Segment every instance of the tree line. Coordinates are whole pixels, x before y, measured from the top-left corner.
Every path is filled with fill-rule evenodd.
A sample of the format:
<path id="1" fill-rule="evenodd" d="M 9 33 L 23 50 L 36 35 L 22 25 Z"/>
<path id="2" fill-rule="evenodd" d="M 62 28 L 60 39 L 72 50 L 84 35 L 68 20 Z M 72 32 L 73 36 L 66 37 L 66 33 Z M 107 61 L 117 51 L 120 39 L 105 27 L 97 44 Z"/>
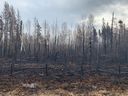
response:
<path id="1" fill-rule="evenodd" d="M 33 23 L 32 24 L 30 20 L 26 23 L 24 23 L 21 19 L 21 17 L 19 11 L 17 11 L 11 6 L 6 2 L 5 2 L 3 11 L 1 12 L 0 21 L 0 57 L 9 58 L 13 59 L 13 63 L 15 63 L 19 60 L 26 60 L 30 61 L 43 63 L 44 62 L 60 62 L 65 64 L 74 63 L 79 64 L 81 69 L 81 74 L 83 74 L 84 67 L 82 66 L 89 65 L 90 70 L 94 67 L 97 71 L 99 67 L 99 64 L 101 64 L 108 61 L 108 62 L 112 64 L 117 64 L 119 67 L 121 64 L 125 64 L 128 63 L 128 52 L 127 50 L 128 46 L 127 41 L 128 43 L 128 31 L 125 25 L 122 20 L 117 21 L 113 12 L 111 19 L 111 23 L 105 22 L 105 20 L 103 17 L 102 24 L 102 28 L 98 30 L 98 29 L 95 28 L 94 21 L 94 16 L 92 15 L 89 16 L 87 22 L 77 24 L 73 27 L 71 27 L 66 23 L 61 24 L 63 25 L 59 25 L 57 22 L 54 24 L 49 25 L 47 21 L 44 21 L 42 25 L 41 24 L 38 20 L 39 19 L 35 18 Z"/>

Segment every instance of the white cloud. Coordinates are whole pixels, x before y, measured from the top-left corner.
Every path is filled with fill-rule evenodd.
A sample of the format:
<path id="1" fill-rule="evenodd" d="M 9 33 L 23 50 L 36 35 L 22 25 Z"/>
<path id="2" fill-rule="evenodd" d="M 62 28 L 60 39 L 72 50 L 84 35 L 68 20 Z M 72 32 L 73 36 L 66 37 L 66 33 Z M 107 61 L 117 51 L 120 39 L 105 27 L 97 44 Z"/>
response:
<path id="1" fill-rule="evenodd" d="M 21 13 L 21 17 L 26 21 L 27 19 L 31 19 L 32 20 L 35 16 L 41 20 L 42 20 L 46 19 L 51 22 L 55 21 L 56 18 L 61 22 L 65 21 L 71 23 L 75 23 L 79 21 L 80 21 L 81 16 L 85 16 L 86 18 L 89 14 L 93 14 L 95 17 L 95 22 L 98 26 L 102 24 L 102 18 L 105 18 L 106 21 L 110 23 L 112 16 L 112 12 L 114 11 L 116 16 L 118 19 L 122 19 L 126 24 L 127 22 L 126 20 L 128 16 L 127 8 L 128 10 L 128 1 L 126 0 L 91 0 L 0 0 L 0 11 L 2 11 L 4 3 L 6 1 L 11 5 L 13 5 L 15 9 L 19 9 L 20 13 Z"/>
<path id="2" fill-rule="evenodd" d="M 94 25 L 98 28 L 101 28 L 102 24 L 102 21 L 104 17 L 104 21 L 110 25 L 111 25 L 112 20 L 111 22 L 112 18 L 112 14 L 114 11 L 115 16 L 115 20 L 114 18 L 115 24 L 119 25 L 118 24 L 118 21 L 121 20 L 128 26 L 128 10 L 127 12 L 128 6 L 125 4 L 118 3 L 114 5 L 110 5 L 103 8 L 103 10 L 101 9 L 99 13 L 95 14 L 93 14 L 95 17 Z M 82 22 L 87 22 L 87 18 L 86 18 L 82 20 L 79 21 Z"/>

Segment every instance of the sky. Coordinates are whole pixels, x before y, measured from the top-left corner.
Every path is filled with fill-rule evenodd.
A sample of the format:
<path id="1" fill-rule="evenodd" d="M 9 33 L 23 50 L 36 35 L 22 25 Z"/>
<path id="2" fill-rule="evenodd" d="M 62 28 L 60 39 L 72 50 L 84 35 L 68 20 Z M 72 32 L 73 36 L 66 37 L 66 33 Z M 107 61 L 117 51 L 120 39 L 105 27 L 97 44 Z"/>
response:
<path id="1" fill-rule="evenodd" d="M 5 1 L 14 6 L 15 9 L 19 9 L 21 16 L 24 21 L 31 20 L 35 19 L 33 18 L 35 17 L 39 19 L 41 21 L 47 20 L 49 22 L 55 22 L 56 20 L 59 22 L 66 22 L 72 25 L 77 23 L 86 21 L 88 19 L 86 19 L 90 14 L 94 15 L 95 21 L 95 26 L 103 24 L 102 23 L 102 18 L 106 19 L 104 20 L 110 23 L 112 16 L 112 12 L 114 12 L 116 17 L 118 20 L 120 19 L 127 23 L 128 17 L 128 11 L 127 13 L 128 7 L 128 0 L 0 0 L 0 11 L 4 10 L 3 9 L 3 6 Z"/>

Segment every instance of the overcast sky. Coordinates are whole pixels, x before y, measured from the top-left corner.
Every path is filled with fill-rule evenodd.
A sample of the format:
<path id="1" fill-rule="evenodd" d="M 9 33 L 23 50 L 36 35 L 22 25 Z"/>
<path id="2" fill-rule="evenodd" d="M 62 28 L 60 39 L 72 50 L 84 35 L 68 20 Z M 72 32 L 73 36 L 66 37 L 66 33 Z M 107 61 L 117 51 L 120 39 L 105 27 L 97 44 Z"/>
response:
<path id="1" fill-rule="evenodd" d="M 54 22 L 57 19 L 58 22 L 67 22 L 71 24 L 73 24 L 79 22 L 80 22 L 81 18 L 84 17 L 86 18 L 89 14 L 93 14 L 95 17 L 95 22 L 97 22 L 97 24 L 102 22 L 102 18 L 104 17 L 108 22 L 110 21 L 112 16 L 111 16 L 113 11 L 114 11 L 117 18 L 120 19 L 125 20 L 126 23 L 128 19 L 128 0 L 0 0 L 0 12 L 3 8 L 4 2 L 6 1 L 10 4 L 14 6 L 14 8 L 19 9 L 21 15 L 23 20 L 25 21 L 29 19 L 32 20 L 33 20 L 34 17 L 36 17 L 40 20 L 42 20 L 42 21 L 46 19 L 47 20 L 50 22 Z"/>

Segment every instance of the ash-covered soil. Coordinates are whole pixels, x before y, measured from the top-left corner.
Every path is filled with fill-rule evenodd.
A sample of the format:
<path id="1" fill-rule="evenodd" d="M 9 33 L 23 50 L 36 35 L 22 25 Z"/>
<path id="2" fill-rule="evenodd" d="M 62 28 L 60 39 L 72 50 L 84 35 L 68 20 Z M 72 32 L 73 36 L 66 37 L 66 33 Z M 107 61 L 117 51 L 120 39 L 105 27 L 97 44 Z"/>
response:
<path id="1" fill-rule="evenodd" d="M 91 73 L 89 74 L 85 74 L 82 78 L 78 76 L 79 77 L 74 76 L 70 76 L 52 75 L 47 76 L 43 75 L 37 75 L 20 74 L 13 76 L 4 75 L 0 76 L 0 96 L 128 96 L 128 78 L 127 76 L 123 76 L 120 78 L 119 78 L 115 76 L 105 75 Z"/>

